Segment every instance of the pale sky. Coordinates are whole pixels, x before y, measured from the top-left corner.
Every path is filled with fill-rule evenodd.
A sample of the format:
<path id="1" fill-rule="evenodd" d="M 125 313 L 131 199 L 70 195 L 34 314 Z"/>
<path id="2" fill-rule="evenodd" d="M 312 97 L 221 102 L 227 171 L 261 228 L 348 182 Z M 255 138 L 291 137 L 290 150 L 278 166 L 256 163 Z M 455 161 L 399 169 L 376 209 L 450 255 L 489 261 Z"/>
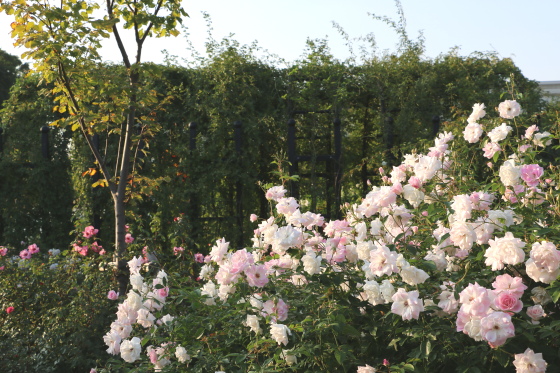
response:
<path id="1" fill-rule="evenodd" d="M 402 0 L 409 38 L 416 39 L 420 30 L 424 33 L 427 57 L 435 57 L 457 45 L 462 56 L 477 51 L 495 51 L 502 57 L 510 57 L 528 78 L 540 81 L 560 80 L 560 0 L 461 0 Z M 205 11 L 211 15 L 214 39 L 218 40 L 231 33 L 242 44 L 249 44 L 256 40 L 261 47 L 289 61 L 297 60 L 304 52 L 306 39 L 327 38 L 333 54 L 336 58 L 344 59 L 349 56 L 348 49 L 331 22 L 336 21 L 353 39 L 374 32 L 380 53 L 384 50 L 394 51 L 397 40 L 394 32 L 384 24 L 369 17 L 368 12 L 398 20 L 394 0 L 298 0 L 271 1 L 267 0 L 240 0 L 236 2 L 223 0 L 193 0 L 182 2 L 190 17 L 183 21 L 188 26 L 189 38 L 196 47 L 202 50 L 207 36 L 207 29 L 201 13 Z M 166 49 L 172 54 L 188 59 L 185 35 L 167 41 L 159 39 L 148 41 L 143 59 L 162 63 L 163 57 L 161 50 Z M 11 18 L 1 14 L 0 19 L 0 48 L 17 55 L 21 54 L 12 47 L 9 34 Z M 104 49 L 104 59 L 118 61 L 117 49 L 113 47 Z"/>

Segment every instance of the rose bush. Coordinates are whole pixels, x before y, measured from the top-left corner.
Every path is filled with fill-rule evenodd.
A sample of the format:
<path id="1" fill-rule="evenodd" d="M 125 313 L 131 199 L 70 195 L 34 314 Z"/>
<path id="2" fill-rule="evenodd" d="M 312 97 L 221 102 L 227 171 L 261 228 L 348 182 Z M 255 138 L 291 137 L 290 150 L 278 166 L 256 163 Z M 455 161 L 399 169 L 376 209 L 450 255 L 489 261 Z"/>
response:
<path id="1" fill-rule="evenodd" d="M 543 151 L 550 157 L 552 141 L 559 137 L 530 124 L 524 128 L 519 104 L 514 100 L 499 104 L 498 115 L 488 119 L 484 104 L 475 104 L 464 131 L 442 132 L 425 154 L 406 154 L 402 163 L 383 173 L 383 184 L 373 188 L 360 203 L 344 205 L 345 219 L 326 222 L 321 215 L 303 211 L 281 185 L 268 190 L 266 196 L 275 207 L 275 214 L 259 221 L 250 247 L 233 249 L 225 239 L 218 240 L 200 268 L 200 288 L 193 290 L 183 284 L 181 278 L 159 271 L 151 282 L 141 270 L 157 267 L 136 256 L 129 264 L 133 286 L 120 306 L 105 340 L 110 354 L 121 355 L 121 361 L 108 363 L 107 369 L 205 372 L 348 371 L 486 372 L 491 371 L 543 372 L 560 370 L 557 302 L 560 297 L 560 285 L 555 282 L 560 273 L 558 173 L 554 164 L 539 164 Z M 483 171 L 479 163 L 483 156 L 490 160 Z"/>
<path id="2" fill-rule="evenodd" d="M 52 249 L 47 250 L 34 244 L 29 245 L 22 243 L 20 248 L 12 247 L 0 247 L 0 306 L 5 312 L 0 317 L 1 372 L 85 372 L 101 361 L 105 349 L 102 337 L 111 322 L 109 318 L 113 312 L 114 301 L 107 299 L 107 293 L 115 283 L 109 264 L 110 259 L 103 255 L 103 249 L 97 244 L 94 235 L 97 233 L 91 230 L 86 242 L 76 242 L 73 249 L 66 250 Z"/>

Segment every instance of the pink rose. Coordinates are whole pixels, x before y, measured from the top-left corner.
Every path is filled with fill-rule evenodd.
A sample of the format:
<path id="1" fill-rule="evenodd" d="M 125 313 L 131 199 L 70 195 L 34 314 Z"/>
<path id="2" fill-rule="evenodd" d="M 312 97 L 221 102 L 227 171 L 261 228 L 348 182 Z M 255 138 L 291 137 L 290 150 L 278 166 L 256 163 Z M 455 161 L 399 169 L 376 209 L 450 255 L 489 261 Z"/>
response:
<path id="1" fill-rule="evenodd" d="M 530 139 L 532 138 L 534 133 L 538 131 L 539 131 L 539 129 L 536 125 L 532 125 L 527 129 L 525 133 L 525 137 L 526 139 Z"/>
<path id="2" fill-rule="evenodd" d="M 251 265 L 244 270 L 245 274 L 247 277 L 247 282 L 250 286 L 259 287 L 263 287 L 267 284 L 269 280 L 267 276 L 267 270 L 265 265 Z"/>
<path id="3" fill-rule="evenodd" d="M 166 287 L 165 287 L 156 290 L 158 295 L 163 298 L 167 298 L 169 289 Z"/>
<path id="4" fill-rule="evenodd" d="M 403 191 L 403 187 L 401 183 L 399 182 L 394 182 L 392 187 L 391 190 L 394 194 L 400 195 Z"/>
<path id="5" fill-rule="evenodd" d="M 151 345 L 148 349 L 147 354 L 149 357 L 150 361 L 152 364 L 156 364 L 158 361 L 158 356 L 156 350 L 156 349 L 151 348 Z"/>
<path id="6" fill-rule="evenodd" d="M 114 291 L 115 290 L 112 290 L 108 292 L 107 297 L 108 299 L 113 300 L 117 300 L 119 295 L 119 293 Z"/>
<path id="7" fill-rule="evenodd" d="M 200 263 L 204 263 L 204 255 L 200 253 L 196 253 L 194 256 L 196 262 Z"/>
<path id="8" fill-rule="evenodd" d="M 494 312 L 481 319 L 480 324 L 480 333 L 483 339 L 487 341 L 492 348 L 498 347 L 504 344 L 508 338 L 515 336 L 515 330 L 509 314 L 502 312 Z"/>
<path id="9" fill-rule="evenodd" d="M 257 221 L 258 217 L 256 214 L 251 214 L 250 217 L 250 221 L 253 222 Z"/>
<path id="10" fill-rule="evenodd" d="M 493 157 L 496 152 L 501 151 L 501 149 L 499 145 L 495 143 L 491 142 L 488 142 L 483 148 L 484 154 L 483 156 L 489 159 Z"/>
<path id="11" fill-rule="evenodd" d="M 15 311 L 14 307 L 10 306 L 11 307 L 7 307 L 6 310 L 7 313 L 10 314 Z"/>
<path id="12" fill-rule="evenodd" d="M 103 249 L 102 246 L 100 246 L 97 242 L 93 242 L 90 247 L 90 249 L 94 251 L 95 252 L 99 253 L 101 249 L 102 250 Z"/>
<path id="13" fill-rule="evenodd" d="M 127 233 L 125 237 L 125 242 L 128 244 L 130 244 L 135 240 L 130 233 Z"/>
<path id="14" fill-rule="evenodd" d="M 19 255 L 22 259 L 30 259 L 31 257 L 31 253 L 26 249 L 25 249 L 21 251 Z"/>
<path id="15" fill-rule="evenodd" d="M 178 255 L 184 251 L 184 248 L 182 247 L 174 247 L 173 249 L 174 255 Z"/>
<path id="16" fill-rule="evenodd" d="M 512 293 L 508 291 L 503 291 L 495 298 L 494 302 L 496 307 L 502 311 L 509 312 L 513 312 L 517 313 L 523 308 L 523 304 L 521 300 L 520 300 Z"/>
<path id="17" fill-rule="evenodd" d="M 38 252 L 39 252 L 40 249 L 39 248 L 36 244 L 32 244 L 28 246 L 27 250 L 28 250 L 30 254 L 34 254 Z"/>
<path id="18" fill-rule="evenodd" d="M 92 226 L 89 226 L 84 229 L 83 233 L 82 233 L 84 238 L 90 238 L 96 235 L 99 231 L 100 230 L 96 229 Z"/>
<path id="19" fill-rule="evenodd" d="M 408 183 L 413 187 L 416 189 L 418 189 L 422 186 L 422 182 L 418 177 L 414 176 L 412 176 L 411 178 L 410 176 Z"/>
<path id="20" fill-rule="evenodd" d="M 0 246 L 0 255 L 2 256 L 6 256 L 7 254 L 8 249 L 6 247 Z"/>
<path id="21" fill-rule="evenodd" d="M 536 306 L 528 307 L 526 312 L 527 314 L 532 320 L 534 324 L 538 324 L 538 320 L 545 316 L 546 316 L 543 309 L 541 305 L 534 305 Z"/>
<path id="22" fill-rule="evenodd" d="M 531 148 L 531 145 L 526 144 L 521 146 L 520 146 L 519 150 L 521 153 L 525 153 L 527 150 Z"/>
<path id="23" fill-rule="evenodd" d="M 492 285 L 495 290 L 499 292 L 503 291 L 507 291 L 514 295 L 515 297 L 520 298 L 524 292 L 527 288 L 527 286 L 523 284 L 521 277 L 513 277 L 508 274 L 504 274 L 496 277 L 496 278 Z"/>
<path id="24" fill-rule="evenodd" d="M 540 177 L 542 177 L 544 173 L 544 169 L 537 164 L 531 164 L 527 165 L 523 165 L 520 170 L 521 178 L 525 181 L 528 186 L 533 187 L 537 186 L 540 182 Z"/>

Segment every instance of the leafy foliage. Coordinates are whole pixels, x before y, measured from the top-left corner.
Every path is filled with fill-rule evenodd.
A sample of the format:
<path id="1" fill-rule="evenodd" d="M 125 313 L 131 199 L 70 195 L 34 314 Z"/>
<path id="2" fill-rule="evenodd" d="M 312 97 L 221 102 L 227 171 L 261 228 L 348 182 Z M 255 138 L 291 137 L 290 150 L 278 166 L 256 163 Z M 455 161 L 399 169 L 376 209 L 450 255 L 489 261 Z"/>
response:
<path id="1" fill-rule="evenodd" d="M 102 257 L 92 258 L 79 258 L 77 253 L 66 252 L 57 256 L 49 255 L 44 248 L 30 259 L 18 261 L 19 247 L 24 250 L 24 246 L 8 246 L 8 255 L 0 258 L 3 269 L 0 278 L 0 305 L 2 312 L 0 319 L 0 346 L 4 352 L 1 359 L 3 372 L 79 372 L 88 371 L 105 352 L 105 348 L 102 337 L 110 323 L 108 316 L 113 313 L 114 303 L 108 300 L 106 295 L 114 281 L 111 271 L 100 271 L 100 268 L 108 268 L 107 263 Z M 14 307 L 14 311 L 8 315 L 5 311 L 9 307 Z"/>

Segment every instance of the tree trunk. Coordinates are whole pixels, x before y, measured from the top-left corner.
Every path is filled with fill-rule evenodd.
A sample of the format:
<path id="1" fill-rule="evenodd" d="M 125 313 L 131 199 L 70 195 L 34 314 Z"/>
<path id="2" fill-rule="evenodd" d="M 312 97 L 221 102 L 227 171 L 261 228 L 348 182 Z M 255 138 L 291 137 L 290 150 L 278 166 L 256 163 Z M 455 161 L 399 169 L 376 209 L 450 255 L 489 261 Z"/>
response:
<path id="1" fill-rule="evenodd" d="M 114 201 L 115 223 L 115 261 L 117 264 L 117 279 L 119 283 L 119 290 L 120 294 L 124 295 L 126 291 L 128 283 L 129 273 L 127 266 L 127 262 L 123 259 L 123 255 L 127 246 L 125 239 L 126 235 L 126 224 L 125 203 L 126 187 L 128 183 L 130 166 L 130 157 L 133 145 L 131 137 L 135 122 L 137 96 L 135 91 L 139 80 L 139 74 L 135 71 L 131 71 L 130 76 L 130 85 L 132 89 L 132 93 L 129 98 L 130 104 L 128 109 L 127 120 L 124 139 L 122 146 L 119 176 L 117 183 L 117 190 L 113 197 Z"/>
<path id="2" fill-rule="evenodd" d="M 117 194 L 113 196 L 115 220 L 115 242 L 114 261 L 117 265 L 117 271 L 116 275 L 119 286 L 119 292 L 122 296 L 126 293 L 128 282 L 128 277 L 127 262 L 123 258 L 123 254 L 126 247 L 125 238 L 126 234 L 125 205 L 123 196 Z"/>

